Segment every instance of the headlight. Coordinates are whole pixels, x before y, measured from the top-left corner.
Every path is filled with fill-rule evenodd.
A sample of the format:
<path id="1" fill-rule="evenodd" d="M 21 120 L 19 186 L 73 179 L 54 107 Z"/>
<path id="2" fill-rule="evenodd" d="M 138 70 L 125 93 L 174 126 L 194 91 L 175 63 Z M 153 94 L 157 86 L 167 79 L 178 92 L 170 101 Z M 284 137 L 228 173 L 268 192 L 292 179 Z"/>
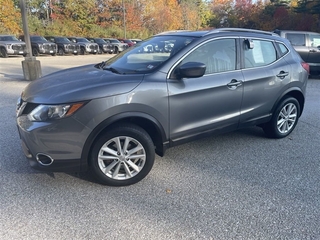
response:
<path id="1" fill-rule="evenodd" d="M 72 104 L 52 105 L 40 105 L 35 108 L 29 115 L 28 113 L 28 117 L 30 121 L 45 121 L 53 119 L 59 119 L 70 116 L 83 106 L 86 103 L 75 103 L 77 104 Z"/>
<path id="2" fill-rule="evenodd" d="M 42 49 L 43 49 L 43 44 L 39 44 L 39 48 Z"/>
<path id="3" fill-rule="evenodd" d="M 12 44 L 7 44 L 6 47 L 7 49 L 11 49 Z"/>

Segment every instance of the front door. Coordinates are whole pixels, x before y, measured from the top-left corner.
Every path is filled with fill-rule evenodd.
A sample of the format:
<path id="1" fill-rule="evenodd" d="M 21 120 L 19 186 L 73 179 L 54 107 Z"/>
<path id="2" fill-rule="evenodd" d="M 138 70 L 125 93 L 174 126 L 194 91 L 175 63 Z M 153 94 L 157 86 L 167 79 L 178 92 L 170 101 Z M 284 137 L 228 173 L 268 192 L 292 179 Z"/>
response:
<path id="1" fill-rule="evenodd" d="M 209 41 L 194 50 L 183 59 L 181 64 L 188 62 L 202 62 L 206 64 L 206 72 L 203 77 L 184 79 L 168 79 L 169 100 L 170 112 L 170 131 L 171 139 L 173 143 L 190 139 L 195 138 L 199 135 L 205 134 L 217 130 L 233 130 L 237 128 L 239 120 L 240 109 L 243 93 L 242 74 L 240 70 L 236 68 L 237 56 L 236 38 L 224 38 Z"/>

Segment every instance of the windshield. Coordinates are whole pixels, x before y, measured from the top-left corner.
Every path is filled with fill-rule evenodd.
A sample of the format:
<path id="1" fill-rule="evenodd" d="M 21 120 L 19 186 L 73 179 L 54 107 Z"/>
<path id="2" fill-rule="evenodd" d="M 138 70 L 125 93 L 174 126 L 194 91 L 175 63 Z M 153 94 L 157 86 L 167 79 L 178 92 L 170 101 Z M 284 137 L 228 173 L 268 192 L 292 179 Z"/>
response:
<path id="1" fill-rule="evenodd" d="M 85 38 L 77 38 L 77 41 L 80 42 L 88 42 L 90 41 Z"/>
<path id="2" fill-rule="evenodd" d="M 144 73 L 152 71 L 163 63 L 169 59 L 179 51 L 189 44 L 194 38 L 189 36 L 155 36 L 145 41 L 141 42 L 112 58 L 107 61 L 104 66 L 104 69 L 116 69 L 120 73 L 124 74 L 129 73 Z"/>
<path id="3" fill-rule="evenodd" d="M 12 36 L 0 36 L 0 41 L 19 41 L 16 37 Z"/>
<path id="4" fill-rule="evenodd" d="M 110 39 L 108 40 L 112 43 L 120 43 L 120 41 L 116 39 Z"/>
<path id="5" fill-rule="evenodd" d="M 56 39 L 56 42 L 65 43 L 70 43 L 71 42 L 68 38 L 62 37 L 60 37 Z"/>
<path id="6" fill-rule="evenodd" d="M 32 41 L 43 41 L 47 42 L 47 41 L 44 37 L 40 36 L 32 36 L 30 37 Z"/>
<path id="7" fill-rule="evenodd" d="M 107 43 L 102 39 L 97 38 L 97 39 L 94 40 L 98 43 Z"/>

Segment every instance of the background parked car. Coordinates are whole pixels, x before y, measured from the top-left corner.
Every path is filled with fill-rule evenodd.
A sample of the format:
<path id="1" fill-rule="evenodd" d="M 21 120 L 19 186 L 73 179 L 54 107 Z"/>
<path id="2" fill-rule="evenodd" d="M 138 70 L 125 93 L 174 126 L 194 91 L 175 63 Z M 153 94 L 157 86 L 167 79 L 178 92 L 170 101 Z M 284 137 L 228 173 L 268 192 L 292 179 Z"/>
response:
<path id="1" fill-rule="evenodd" d="M 114 44 L 115 50 L 114 54 L 115 52 L 116 54 L 121 52 L 125 50 L 129 47 L 129 45 L 125 43 L 121 43 L 118 39 L 110 38 L 104 38 L 104 39 L 107 43 L 111 43 L 113 46 Z"/>
<path id="2" fill-rule="evenodd" d="M 137 43 L 141 42 L 143 40 L 139 39 L 130 39 L 132 42 L 136 44 Z"/>
<path id="3" fill-rule="evenodd" d="M 123 39 L 119 38 L 118 40 L 123 43 L 127 43 L 129 47 L 131 47 L 135 45 L 136 44 L 129 39 Z"/>
<path id="4" fill-rule="evenodd" d="M 9 35 L 0 35 L 0 53 L 1 57 L 5 58 L 9 56 L 7 55 L 21 55 L 25 56 L 26 54 L 26 45 L 23 41 L 19 41 L 15 36 Z"/>
<path id="5" fill-rule="evenodd" d="M 90 42 L 97 43 L 99 45 L 99 49 L 98 53 L 100 54 L 103 53 L 107 53 L 111 54 L 114 53 L 115 49 L 114 45 L 113 45 L 110 43 L 108 43 L 101 38 L 89 38 L 91 37 L 87 38 Z"/>
<path id="6" fill-rule="evenodd" d="M 64 37 L 56 36 L 46 36 L 45 38 L 49 41 L 50 41 L 57 44 L 58 51 L 57 49 L 58 56 L 59 55 L 72 54 L 76 55 L 79 54 L 80 50 L 80 45 L 76 43 L 71 42 L 68 38 Z"/>
<path id="7" fill-rule="evenodd" d="M 305 61 L 309 64 L 311 73 L 319 75 L 320 73 L 320 35 L 319 33 L 304 31 L 281 30 L 275 30 L 274 32 L 283 37 L 288 39 L 294 48 L 300 55 L 304 61 Z"/>
<path id="8" fill-rule="evenodd" d="M 32 54 L 33 56 L 37 56 L 40 54 L 49 54 L 53 56 L 55 56 L 57 53 L 57 46 L 56 44 L 49 41 L 45 38 L 41 36 L 32 35 L 31 37 L 30 35 L 30 39 L 32 50 Z M 24 36 L 22 35 L 18 38 L 21 39 L 23 42 L 24 40 Z"/>
<path id="9" fill-rule="evenodd" d="M 80 54 L 83 55 L 87 53 L 96 54 L 98 53 L 99 49 L 99 45 L 97 43 L 93 43 L 91 42 L 87 39 L 83 37 L 68 37 L 69 40 L 80 45 Z"/>

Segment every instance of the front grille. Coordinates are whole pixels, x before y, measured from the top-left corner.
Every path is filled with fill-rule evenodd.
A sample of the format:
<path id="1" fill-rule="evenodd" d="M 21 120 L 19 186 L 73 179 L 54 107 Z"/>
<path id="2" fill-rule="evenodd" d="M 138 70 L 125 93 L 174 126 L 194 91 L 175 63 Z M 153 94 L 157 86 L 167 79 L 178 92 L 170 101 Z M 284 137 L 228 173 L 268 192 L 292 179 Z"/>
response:
<path id="1" fill-rule="evenodd" d="M 39 104 L 31 103 L 26 103 L 26 104 L 21 114 L 23 115 L 24 114 L 28 114 L 32 112 Z"/>
<path id="2" fill-rule="evenodd" d="M 26 49 L 26 45 L 22 44 L 13 44 L 12 47 L 13 51 L 14 50 L 22 51 Z"/>
<path id="3" fill-rule="evenodd" d="M 74 51 L 75 50 L 79 51 L 80 50 L 80 46 L 73 44 L 69 44 L 67 48 L 68 49 Z"/>
<path id="4" fill-rule="evenodd" d="M 26 115 L 32 112 L 39 104 L 25 102 L 20 99 L 22 98 L 19 98 L 19 103 L 18 101 L 17 106 L 16 113 L 17 111 L 17 116 Z"/>
<path id="5" fill-rule="evenodd" d="M 89 49 L 98 50 L 98 45 L 90 45 L 89 47 L 91 48 Z"/>
<path id="6" fill-rule="evenodd" d="M 43 47 L 45 50 L 54 50 L 55 52 L 56 48 L 56 45 L 52 44 L 44 44 Z"/>

